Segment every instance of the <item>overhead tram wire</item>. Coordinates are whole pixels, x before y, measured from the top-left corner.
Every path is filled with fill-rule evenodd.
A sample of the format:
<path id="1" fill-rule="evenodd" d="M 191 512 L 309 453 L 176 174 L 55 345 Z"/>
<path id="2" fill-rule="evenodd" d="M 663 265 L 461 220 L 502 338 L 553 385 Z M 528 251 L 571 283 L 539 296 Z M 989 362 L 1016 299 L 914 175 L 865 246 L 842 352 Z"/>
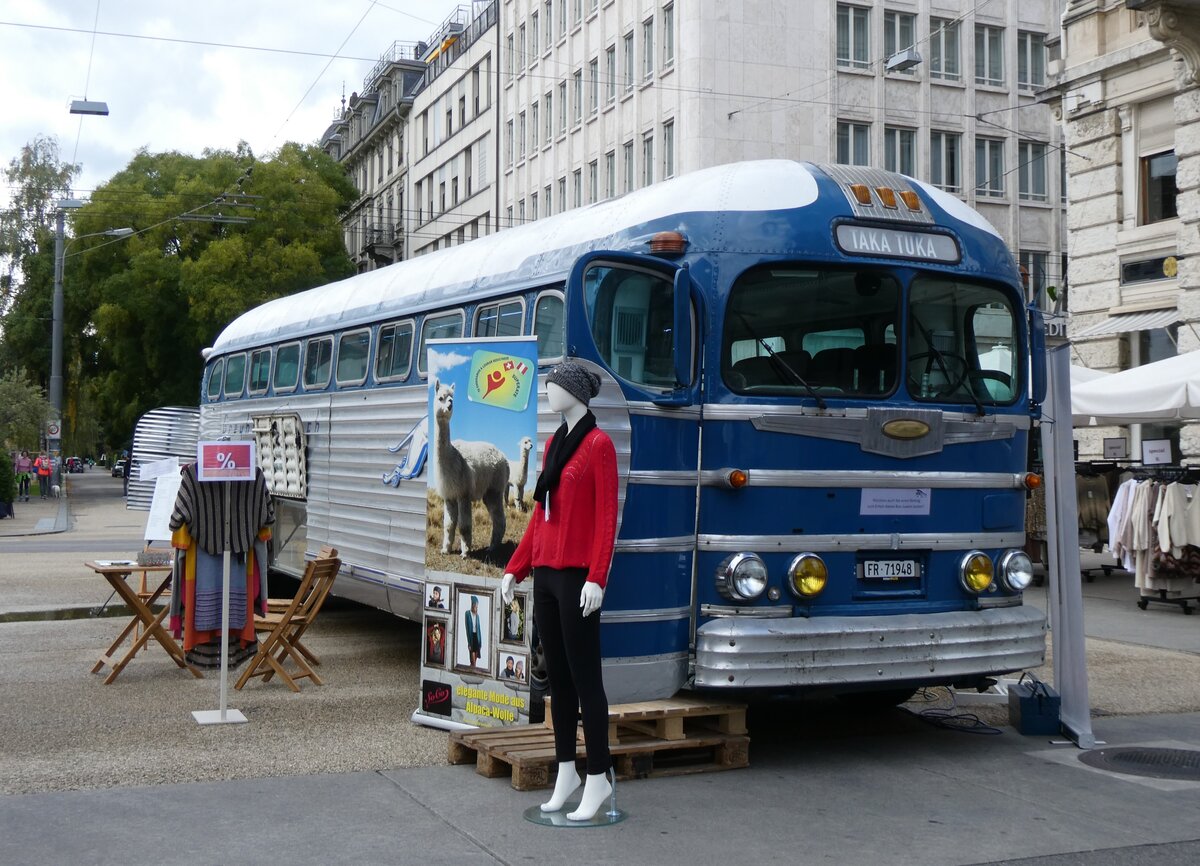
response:
<path id="1" fill-rule="evenodd" d="M 87 69 L 85 77 L 84 96 L 84 100 L 87 101 L 87 95 L 90 84 L 90 76 L 94 55 L 95 39 L 100 7 L 100 0 L 96 0 L 96 4 Z M 78 122 L 76 139 L 72 157 L 71 164 L 75 165 L 82 130 L 83 116 L 81 115 Z"/>

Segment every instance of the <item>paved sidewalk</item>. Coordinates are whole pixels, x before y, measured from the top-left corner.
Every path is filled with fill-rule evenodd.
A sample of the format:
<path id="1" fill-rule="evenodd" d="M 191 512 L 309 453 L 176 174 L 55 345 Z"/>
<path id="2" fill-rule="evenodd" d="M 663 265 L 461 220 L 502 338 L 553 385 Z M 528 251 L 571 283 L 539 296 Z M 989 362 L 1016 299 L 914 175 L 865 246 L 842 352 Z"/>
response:
<path id="1" fill-rule="evenodd" d="M 60 494 L 59 498 L 48 497 L 42 500 L 34 483 L 29 502 L 13 502 L 14 517 L 0 520 L 0 537 L 9 537 L 46 534 L 66 531 L 70 524 L 69 498 L 70 484 L 70 475 L 63 478 L 67 495 Z"/>

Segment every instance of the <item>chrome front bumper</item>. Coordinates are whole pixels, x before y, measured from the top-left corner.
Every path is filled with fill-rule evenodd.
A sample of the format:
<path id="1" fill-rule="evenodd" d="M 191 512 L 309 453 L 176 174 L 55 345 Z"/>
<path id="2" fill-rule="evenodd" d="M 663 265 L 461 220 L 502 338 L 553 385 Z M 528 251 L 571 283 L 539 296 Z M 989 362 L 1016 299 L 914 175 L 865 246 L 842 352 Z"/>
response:
<path id="1" fill-rule="evenodd" d="M 731 617 L 712 620 L 698 628 L 694 680 L 696 687 L 722 688 L 766 688 L 873 685 L 894 682 L 947 682 L 1038 667 L 1045 659 L 1046 615 L 1035 607 L 1021 606 L 973 611 L 885 616 L 762 619 Z"/>

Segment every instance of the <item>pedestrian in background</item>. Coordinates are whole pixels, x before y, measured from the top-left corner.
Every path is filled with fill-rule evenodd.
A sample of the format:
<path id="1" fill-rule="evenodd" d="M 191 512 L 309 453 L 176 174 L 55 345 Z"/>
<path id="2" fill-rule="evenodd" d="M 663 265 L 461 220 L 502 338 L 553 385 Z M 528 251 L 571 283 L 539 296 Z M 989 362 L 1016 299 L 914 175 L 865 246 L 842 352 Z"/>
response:
<path id="1" fill-rule="evenodd" d="M 26 450 L 22 450 L 14 462 L 14 469 L 18 486 L 18 499 L 28 503 L 34 466 L 34 462 Z"/>
<path id="2" fill-rule="evenodd" d="M 43 451 L 40 456 L 34 461 L 34 467 L 36 471 L 39 487 L 39 491 L 41 499 L 46 499 L 49 493 L 53 468 L 53 463 L 50 457 Z"/>

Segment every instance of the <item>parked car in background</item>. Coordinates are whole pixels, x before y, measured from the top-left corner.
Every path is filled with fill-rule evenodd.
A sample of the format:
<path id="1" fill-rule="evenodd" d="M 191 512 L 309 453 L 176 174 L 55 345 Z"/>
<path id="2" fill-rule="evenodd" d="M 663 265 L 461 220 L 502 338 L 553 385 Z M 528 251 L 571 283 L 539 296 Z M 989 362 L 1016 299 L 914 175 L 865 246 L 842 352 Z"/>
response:
<path id="1" fill-rule="evenodd" d="M 86 464 L 81 458 L 75 456 L 66 458 L 64 465 L 65 471 L 69 473 L 81 473 L 86 471 Z"/>
<path id="2" fill-rule="evenodd" d="M 127 462 L 127 458 L 120 458 L 114 462 L 111 471 L 111 477 L 123 477 L 125 473 L 125 466 Z"/>

